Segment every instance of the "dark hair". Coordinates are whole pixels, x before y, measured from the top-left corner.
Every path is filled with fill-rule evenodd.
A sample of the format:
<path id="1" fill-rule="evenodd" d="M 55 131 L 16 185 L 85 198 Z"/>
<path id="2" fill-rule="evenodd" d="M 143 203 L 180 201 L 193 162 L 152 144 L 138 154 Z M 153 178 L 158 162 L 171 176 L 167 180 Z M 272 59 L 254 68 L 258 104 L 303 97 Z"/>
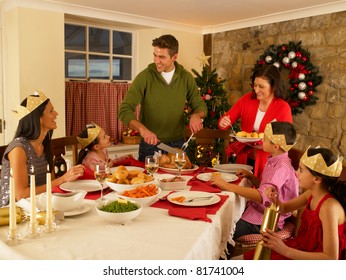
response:
<path id="1" fill-rule="evenodd" d="M 79 151 L 77 164 L 82 164 L 82 162 L 85 157 L 90 150 L 91 152 L 94 146 L 94 145 L 99 144 L 99 137 L 96 137 L 89 145 L 84 148 L 83 148 Z M 93 124 L 89 124 L 83 129 L 84 130 L 80 133 L 79 138 L 88 138 L 88 128 L 91 128 Z"/>
<path id="2" fill-rule="evenodd" d="M 158 38 L 153 39 L 152 44 L 153 47 L 156 47 L 164 49 L 168 49 L 169 54 L 171 57 L 177 53 L 178 53 L 179 49 L 179 44 L 177 40 L 173 35 L 167 34 L 168 35 L 163 35 Z"/>
<path id="3" fill-rule="evenodd" d="M 329 192 L 337 199 L 342 206 L 345 211 L 346 211 L 346 181 L 342 181 L 337 177 L 327 176 L 313 170 L 307 167 L 312 174 L 312 175 L 323 178 L 322 179 L 322 184 L 327 187 Z M 333 164 L 337 159 L 337 158 L 333 153 L 331 150 L 324 148 L 310 148 L 307 153 L 308 157 L 318 154 L 321 154 L 327 166 L 329 166 Z"/>
<path id="4" fill-rule="evenodd" d="M 258 68 L 253 72 L 251 80 L 252 82 L 252 86 L 254 86 L 255 77 L 256 78 L 262 78 L 268 81 L 271 87 L 274 91 L 274 96 L 278 98 L 280 98 L 284 100 L 287 100 L 289 96 L 287 91 L 286 93 L 285 88 L 281 75 L 280 70 L 275 66 L 271 64 L 267 64 Z M 256 99 L 256 95 L 254 91 L 253 90 L 252 97 Z"/>
<path id="5" fill-rule="evenodd" d="M 40 118 L 41 118 L 44 112 L 45 108 L 49 101 L 49 98 L 40 105 L 35 109 L 27 115 L 20 119 L 17 128 L 14 138 L 23 137 L 29 140 L 36 140 L 39 136 L 41 132 Z M 50 130 L 47 134 L 43 141 L 45 157 L 50 167 L 50 170 L 52 170 L 53 160 L 53 155 L 51 149 L 51 141 L 53 130 Z M 22 101 L 21 106 L 26 107 L 27 103 L 27 97 Z"/>
<path id="6" fill-rule="evenodd" d="M 288 122 L 271 122 L 272 130 L 274 135 L 278 134 L 282 134 L 285 136 L 286 144 L 291 145 L 292 145 L 296 142 L 296 138 L 297 136 L 296 131 L 293 125 L 294 124 L 292 124 Z"/>

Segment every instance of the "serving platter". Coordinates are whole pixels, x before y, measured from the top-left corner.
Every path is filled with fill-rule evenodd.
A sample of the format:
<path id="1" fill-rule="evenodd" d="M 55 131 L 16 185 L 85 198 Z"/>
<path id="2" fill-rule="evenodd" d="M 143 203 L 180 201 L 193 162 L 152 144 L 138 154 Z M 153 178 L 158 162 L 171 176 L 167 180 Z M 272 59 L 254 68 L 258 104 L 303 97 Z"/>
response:
<path id="1" fill-rule="evenodd" d="M 101 186 L 99 182 L 96 180 L 75 180 L 77 181 L 67 182 L 66 182 L 60 185 L 60 189 L 67 191 L 75 192 L 80 191 L 92 192 L 101 190 Z"/>
<path id="2" fill-rule="evenodd" d="M 257 142 L 263 140 L 262 138 L 257 138 L 243 137 L 239 137 L 237 136 L 235 137 L 239 142 L 244 143 L 252 143 Z"/>
<path id="3" fill-rule="evenodd" d="M 174 192 L 167 196 L 167 200 L 174 204 L 184 206 L 190 206 L 188 207 L 195 206 L 205 206 L 212 205 L 218 203 L 221 199 L 218 195 L 211 193 L 207 192 L 193 191 L 181 191 L 179 192 Z M 185 201 L 181 202 L 172 199 L 182 196 L 185 197 Z M 196 200 L 189 202 L 186 201 L 193 198 L 196 198 Z M 205 197 L 211 197 L 207 199 L 202 199 Z"/>
<path id="4" fill-rule="evenodd" d="M 215 165 L 213 168 L 214 170 L 222 172 L 231 173 L 235 173 L 240 169 L 244 169 L 250 171 L 252 171 L 253 167 L 249 165 L 241 164 L 221 164 L 219 165 Z"/>
<path id="5" fill-rule="evenodd" d="M 167 173 L 175 174 L 179 174 L 179 170 L 177 169 L 171 168 L 159 167 L 161 170 Z M 181 174 L 188 174 L 192 173 L 198 169 L 199 167 L 197 165 L 193 165 L 193 168 L 189 169 L 183 169 L 181 170 Z"/>
<path id="6" fill-rule="evenodd" d="M 238 180 L 238 176 L 234 175 L 236 174 L 228 173 L 219 173 L 220 176 L 227 182 L 233 182 L 237 180 Z M 213 173 L 202 173 L 197 175 L 197 179 L 198 179 L 202 181 L 208 181 L 210 180 Z"/>

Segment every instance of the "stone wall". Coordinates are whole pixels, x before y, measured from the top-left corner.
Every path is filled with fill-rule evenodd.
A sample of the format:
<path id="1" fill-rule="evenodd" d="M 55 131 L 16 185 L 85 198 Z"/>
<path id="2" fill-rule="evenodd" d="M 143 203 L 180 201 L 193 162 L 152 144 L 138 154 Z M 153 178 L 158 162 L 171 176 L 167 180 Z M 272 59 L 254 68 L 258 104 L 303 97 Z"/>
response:
<path id="1" fill-rule="evenodd" d="M 225 85 L 230 97 L 231 105 L 243 94 L 251 90 L 250 85 L 250 79 L 253 67 L 262 53 L 272 44 L 277 45 L 284 44 L 290 41 L 297 42 L 302 41 L 301 47 L 311 53 L 310 62 L 319 69 L 319 73 L 323 78 L 323 82 L 318 86 L 316 95 L 319 99 L 315 105 L 306 107 L 303 113 L 293 116 L 294 124 L 300 136 L 296 148 L 305 149 L 310 145 L 315 146 L 319 145 L 325 147 L 330 148 L 336 153 L 346 157 L 346 11 L 335 13 L 283 22 L 206 35 L 205 40 L 209 46 L 205 46 L 205 50 L 210 50 L 212 54 L 212 67 L 217 69 L 218 74 L 226 80 Z"/>

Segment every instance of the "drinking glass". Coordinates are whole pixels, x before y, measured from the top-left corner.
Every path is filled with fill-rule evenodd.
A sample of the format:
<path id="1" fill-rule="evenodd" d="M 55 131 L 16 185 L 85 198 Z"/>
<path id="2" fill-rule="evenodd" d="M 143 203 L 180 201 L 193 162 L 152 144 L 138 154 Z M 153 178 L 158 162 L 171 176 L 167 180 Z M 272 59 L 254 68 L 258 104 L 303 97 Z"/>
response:
<path id="1" fill-rule="evenodd" d="M 176 152 L 175 157 L 175 161 L 174 159 L 175 165 L 178 169 L 179 171 L 179 175 L 181 178 L 181 171 L 184 166 L 186 162 L 186 153 L 181 151 L 177 151 L 179 152 Z"/>
<path id="2" fill-rule="evenodd" d="M 95 176 L 96 180 L 100 183 L 101 187 L 101 191 L 100 198 L 97 199 L 98 202 L 105 202 L 106 200 L 103 195 L 104 184 L 110 172 L 108 164 L 105 161 L 104 163 L 100 163 L 96 165 Z"/>
<path id="3" fill-rule="evenodd" d="M 158 158 L 154 156 L 146 156 L 145 161 L 145 168 L 149 175 L 152 176 L 158 171 L 159 166 L 158 162 Z"/>

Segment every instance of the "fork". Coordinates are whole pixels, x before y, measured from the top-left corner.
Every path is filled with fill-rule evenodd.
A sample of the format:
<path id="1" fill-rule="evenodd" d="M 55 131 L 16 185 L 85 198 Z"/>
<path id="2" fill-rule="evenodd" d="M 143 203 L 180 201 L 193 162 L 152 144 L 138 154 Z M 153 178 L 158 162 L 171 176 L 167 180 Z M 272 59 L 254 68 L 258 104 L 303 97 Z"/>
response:
<path id="1" fill-rule="evenodd" d="M 188 145 L 194 134 L 193 132 L 186 142 L 182 145 L 181 149 L 184 151 L 187 149 Z"/>
<path id="2" fill-rule="evenodd" d="M 209 196 L 205 197 L 197 197 L 186 200 L 183 202 L 191 202 L 195 200 L 200 199 L 204 200 L 205 199 L 209 199 L 213 197 L 214 196 Z"/>

